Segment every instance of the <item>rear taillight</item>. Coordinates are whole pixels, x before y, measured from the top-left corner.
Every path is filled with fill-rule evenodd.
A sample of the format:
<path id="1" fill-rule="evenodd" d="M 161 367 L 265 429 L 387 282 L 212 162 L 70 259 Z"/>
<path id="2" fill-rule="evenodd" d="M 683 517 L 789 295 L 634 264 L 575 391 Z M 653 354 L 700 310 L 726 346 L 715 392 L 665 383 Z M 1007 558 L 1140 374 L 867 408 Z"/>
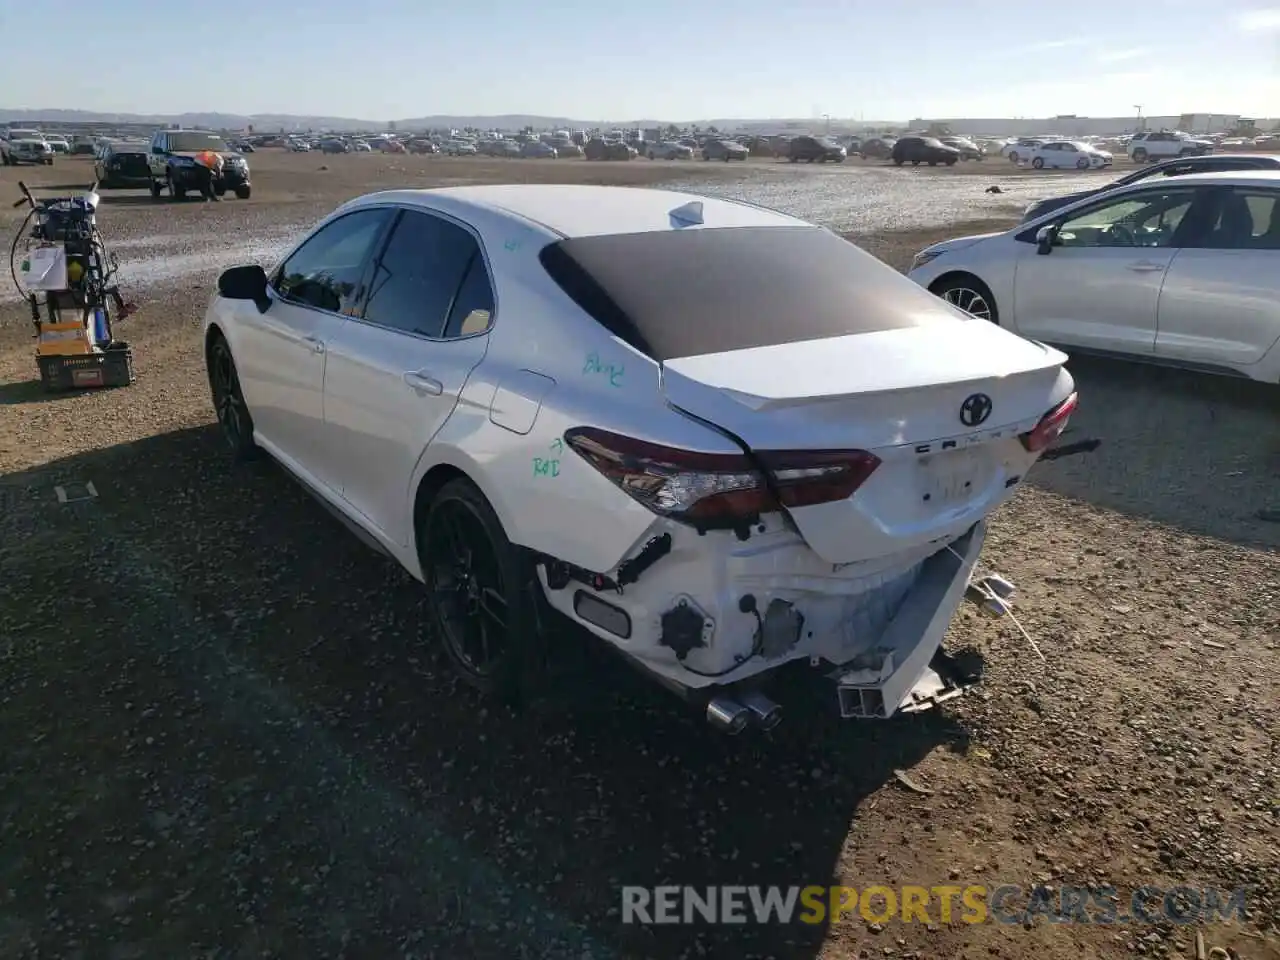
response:
<path id="1" fill-rule="evenodd" d="M 654 444 L 591 427 L 579 427 L 565 433 L 565 443 L 629 496 L 655 513 L 703 528 L 727 528 L 782 509 L 808 506 L 847 499 L 870 477 L 881 462 L 873 453 L 855 450 L 787 451 L 760 451 L 751 456 L 740 454 L 711 454 Z"/>
<path id="2" fill-rule="evenodd" d="M 1072 393 L 1071 395 L 1044 415 L 1035 428 L 1019 437 L 1026 451 L 1036 453 L 1042 452 L 1061 436 L 1078 404 L 1078 393 Z"/>

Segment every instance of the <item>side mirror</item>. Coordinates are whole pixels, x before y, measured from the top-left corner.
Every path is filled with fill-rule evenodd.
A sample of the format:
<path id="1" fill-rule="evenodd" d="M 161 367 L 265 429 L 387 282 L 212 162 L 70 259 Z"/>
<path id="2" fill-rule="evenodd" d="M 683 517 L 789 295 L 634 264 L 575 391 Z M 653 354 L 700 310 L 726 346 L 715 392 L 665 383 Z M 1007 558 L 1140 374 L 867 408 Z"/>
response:
<path id="1" fill-rule="evenodd" d="M 1058 228 L 1054 225 L 1047 225 L 1040 228 L 1036 234 L 1037 253 L 1040 255 L 1047 255 L 1051 253 L 1053 246 L 1057 243 L 1058 233 Z"/>
<path id="2" fill-rule="evenodd" d="M 218 287 L 219 295 L 227 299 L 253 301 L 258 307 L 260 312 L 265 312 L 271 303 L 267 293 L 268 280 L 264 269 L 258 264 L 233 267 L 223 272 L 218 279 Z"/>

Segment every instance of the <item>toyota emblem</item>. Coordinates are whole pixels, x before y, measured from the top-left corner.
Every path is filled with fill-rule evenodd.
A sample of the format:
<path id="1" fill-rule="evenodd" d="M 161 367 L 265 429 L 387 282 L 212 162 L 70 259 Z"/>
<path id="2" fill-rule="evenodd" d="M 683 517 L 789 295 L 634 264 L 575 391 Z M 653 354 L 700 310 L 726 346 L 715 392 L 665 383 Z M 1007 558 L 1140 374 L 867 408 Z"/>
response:
<path id="1" fill-rule="evenodd" d="M 993 402 L 987 394 L 977 393 L 966 398 L 963 402 L 960 409 L 960 420 L 965 426 L 975 427 L 980 425 L 988 419 L 993 409 Z"/>

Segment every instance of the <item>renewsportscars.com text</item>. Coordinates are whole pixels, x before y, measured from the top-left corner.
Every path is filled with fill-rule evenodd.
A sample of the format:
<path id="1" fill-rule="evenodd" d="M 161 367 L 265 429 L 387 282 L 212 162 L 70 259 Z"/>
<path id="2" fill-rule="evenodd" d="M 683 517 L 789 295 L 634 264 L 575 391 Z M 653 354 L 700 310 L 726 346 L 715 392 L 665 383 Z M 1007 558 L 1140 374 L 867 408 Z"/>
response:
<path id="1" fill-rule="evenodd" d="M 728 886 L 711 887 L 669 886 L 622 888 L 622 922 L 630 924 L 789 924 L 795 922 L 814 924 L 859 920 L 868 923 L 986 923 L 1023 924 L 1040 917 L 1048 922 L 1094 924 L 1155 924 L 1167 921 L 1182 924 L 1212 923 L 1246 916 L 1246 890 L 1139 887 L 1126 899 L 1110 886 L 1043 888 L 1008 884 L 996 886 L 972 885 L 832 887 Z"/>

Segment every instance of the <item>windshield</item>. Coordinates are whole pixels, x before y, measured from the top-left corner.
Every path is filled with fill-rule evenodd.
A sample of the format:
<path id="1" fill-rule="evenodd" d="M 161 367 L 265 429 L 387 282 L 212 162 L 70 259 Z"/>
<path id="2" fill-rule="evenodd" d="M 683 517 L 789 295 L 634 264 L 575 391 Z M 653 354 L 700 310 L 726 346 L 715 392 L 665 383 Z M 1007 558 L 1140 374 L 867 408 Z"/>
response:
<path id="1" fill-rule="evenodd" d="M 193 152 L 209 150 L 218 151 L 225 151 L 229 149 L 223 139 L 219 136 L 211 133 L 193 132 L 182 132 L 168 134 L 168 149 L 173 152 Z"/>

